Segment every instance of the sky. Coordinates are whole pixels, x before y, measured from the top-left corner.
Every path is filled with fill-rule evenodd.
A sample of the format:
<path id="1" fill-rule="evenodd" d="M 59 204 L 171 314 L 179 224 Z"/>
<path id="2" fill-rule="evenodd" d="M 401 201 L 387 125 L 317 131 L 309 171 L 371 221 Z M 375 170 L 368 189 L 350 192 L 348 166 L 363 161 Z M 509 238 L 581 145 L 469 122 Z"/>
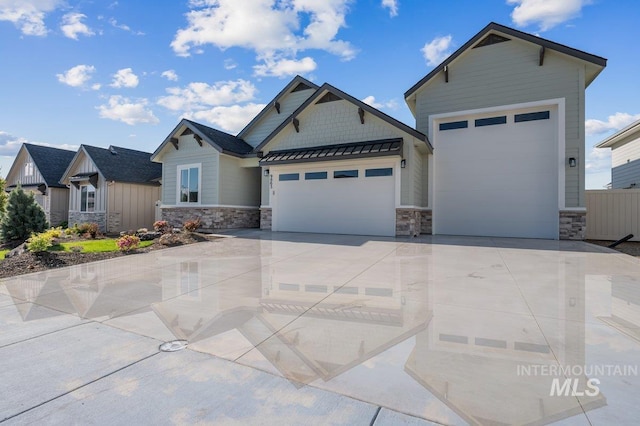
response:
<path id="1" fill-rule="evenodd" d="M 297 73 L 319 84 L 327 82 L 413 127 L 415 121 L 404 101 L 404 92 L 491 21 L 546 38 L 608 59 L 608 66 L 586 91 L 586 188 L 601 189 L 610 181 L 610 150 L 594 149 L 595 144 L 640 117 L 640 57 L 638 53 L 640 2 L 633 0 L 263 0 L 0 0 L 0 176 L 6 175 L 22 142 L 74 149 L 83 144 L 105 147 L 112 145 L 153 152 L 183 117 L 236 135 Z"/>

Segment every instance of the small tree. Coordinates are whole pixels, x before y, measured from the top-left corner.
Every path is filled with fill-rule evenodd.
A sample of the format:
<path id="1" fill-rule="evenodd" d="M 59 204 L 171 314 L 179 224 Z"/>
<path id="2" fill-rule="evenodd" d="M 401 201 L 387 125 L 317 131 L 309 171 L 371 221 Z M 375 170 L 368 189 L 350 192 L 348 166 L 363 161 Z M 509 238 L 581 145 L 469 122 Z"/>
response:
<path id="1" fill-rule="evenodd" d="M 36 201 L 32 193 L 25 193 L 19 186 L 9 194 L 6 207 L 6 211 L 0 223 L 0 236 L 2 241 L 19 240 L 26 240 L 33 233 L 43 232 L 48 226 L 46 219 L 45 213 Z"/>
<path id="2" fill-rule="evenodd" d="M 6 186 L 6 182 L 1 176 L 0 179 L 0 218 L 5 211 L 7 199 L 7 195 L 5 191 Z"/>

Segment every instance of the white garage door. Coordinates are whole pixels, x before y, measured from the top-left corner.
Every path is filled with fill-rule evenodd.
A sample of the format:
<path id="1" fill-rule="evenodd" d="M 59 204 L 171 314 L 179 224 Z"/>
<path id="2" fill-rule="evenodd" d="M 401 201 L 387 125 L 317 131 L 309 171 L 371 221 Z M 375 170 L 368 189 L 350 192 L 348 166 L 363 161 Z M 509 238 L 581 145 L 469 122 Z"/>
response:
<path id="1" fill-rule="evenodd" d="M 278 231 L 395 236 L 395 171 L 392 164 L 377 164 L 373 166 L 318 167 L 308 168 L 303 166 L 299 168 L 271 169 L 275 193 L 272 200 L 273 222 L 273 230 Z"/>
<path id="2" fill-rule="evenodd" d="M 434 234 L 558 239 L 558 120 L 556 106 L 524 110 L 442 119 L 434 124 Z"/>

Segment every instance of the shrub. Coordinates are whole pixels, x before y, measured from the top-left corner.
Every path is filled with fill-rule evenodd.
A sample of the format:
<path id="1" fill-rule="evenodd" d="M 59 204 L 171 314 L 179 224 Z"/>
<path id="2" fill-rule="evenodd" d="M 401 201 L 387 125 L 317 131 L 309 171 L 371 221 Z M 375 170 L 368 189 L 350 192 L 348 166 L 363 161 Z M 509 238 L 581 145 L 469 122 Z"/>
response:
<path id="1" fill-rule="evenodd" d="M 30 252 L 39 253 L 47 251 L 53 244 L 53 237 L 49 233 L 45 232 L 44 233 L 34 234 L 30 238 L 27 243 L 27 248 Z"/>
<path id="2" fill-rule="evenodd" d="M 201 222 L 200 218 L 197 218 L 192 220 L 186 221 L 183 225 L 183 229 L 187 232 L 195 232 L 200 226 Z"/>
<path id="3" fill-rule="evenodd" d="M 160 232 L 164 234 L 169 232 L 170 231 L 170 227 L 168 222 L 163 220 L 158 221 L 154 222 L 153 227 L 155 231 Z"/>
<path id="4" fill-rule="evenodd" d="M 10 192 L 7 202 L 5 215 L 4 213 L 0 224 L 0 236 L 2 241 L 19 240 L 26 240 L 33 233 L 43 232 L 48 226 L 45 214 L 41 207 L 38 205 L 32 193 L 26 193 L 19 187 Z"/>
<path id="5" fill-rule="evenodd" d="M 6 204 L 7 202 L 7 195 L 5 191 L 6 183 L 6 182 L 1 176 L 0 178 L 0 216 L 4 213 Z"/>
<path id="6" fill-rule="evenodd" d="M 136 236 L 130 235 L 126 235 L 116 240 L 116 244 L 119 250 L 124 252 L 129 251 L 135 249 L 139 247 L 140 239 Z"/>
<path id="7" fill-rule="evenodd" d="M 89 237 L 93 239 L 95 239 L 99 233 L 99 227 L 97 223 L 82 223 L 77 227 L 78 229 L 78 234 L 84 236 L 85 238 Z"/>
<path id="8" fill-rule="evenodd" d="M 60 238 L 63 234 L 63 232 L 62 227 L 58 227 L 54 228 L 51 228 L 44 233 L 48 235 L 53 239 Z"/>

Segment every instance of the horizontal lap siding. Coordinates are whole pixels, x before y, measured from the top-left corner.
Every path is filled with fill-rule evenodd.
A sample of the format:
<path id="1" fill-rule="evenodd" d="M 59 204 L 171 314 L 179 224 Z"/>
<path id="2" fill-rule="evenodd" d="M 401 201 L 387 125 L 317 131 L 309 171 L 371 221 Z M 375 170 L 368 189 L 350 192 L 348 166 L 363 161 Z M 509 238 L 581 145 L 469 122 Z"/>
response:
<path id="1" fill-rule="evenodd" d="M 172 146 L 168 146 L 168 150 L 162 157 L 163 164 L 162 201 L 164 205 L 175 205 L 177 201 L 176 195 L 177 189 L 177 169 L 178 165 L 196 164 L 201 164 L 202 182 L 201 193 L 202 191 L 201 204 L 218 204 L 218 182 L 219 152 L 205 142 L 201 148 L 191 135 L 187 135 L 179 137 L 179 149 L 175 150 Z"/>
<path id="2" fill-rule="evenodd" d="M 612 148 L 612 167 L 620 166 L 626 164 L 631 161 L 640 160 L 640 138 L 638 138 L 621 146 Z"/>
<path id="3" fill-rule="evenodd" d="M 438 74 L 425 86 L 417 91 L 416 106 L 417 129 L 428 135 L 430 115 L 485 108 L 550 99 L 565 98 L 566 113 L 566 155 L 578 158 L 579 167 L 566 169 L 566 207 L 573 207 L 581 205 L 582 184 L 584 173 L 584 100 L 582 89 L 584 85 L 584 66 L 568 57 L 547 49 L 543 66 L 539 66 L 539 47 L 515 40 L 472 49 L 449 66 L 449 82 L 445 83 L 443 73 Z"/>
<path id="4" fill-rule="evenodd" d="M 634 184 L 640 188 L 640 137 L 618 147 L 612 148 L 612 185 L 613 189 L 617 189 L 628 188 Z"/>
<path id="5" fill-rule="evenodd" d="M 586 235 L 587 239 L 613 240 L 617 240 L 631 233 L 635 235 L 632 241 L 640 241 L 640 189 L 632 189 L 628 190 L 598 190 L 586 191 L 587 221 L 587 231 Z"/>
<path id="6" fill-rule="evenodd" d="M 252 206 L 259 207 L 260 203 L 261 187 L 261 169 L 258 167 L 240 167 L 239 160 L 225 155 L 220 155 L 220 205 L 245 206 Z"/>

